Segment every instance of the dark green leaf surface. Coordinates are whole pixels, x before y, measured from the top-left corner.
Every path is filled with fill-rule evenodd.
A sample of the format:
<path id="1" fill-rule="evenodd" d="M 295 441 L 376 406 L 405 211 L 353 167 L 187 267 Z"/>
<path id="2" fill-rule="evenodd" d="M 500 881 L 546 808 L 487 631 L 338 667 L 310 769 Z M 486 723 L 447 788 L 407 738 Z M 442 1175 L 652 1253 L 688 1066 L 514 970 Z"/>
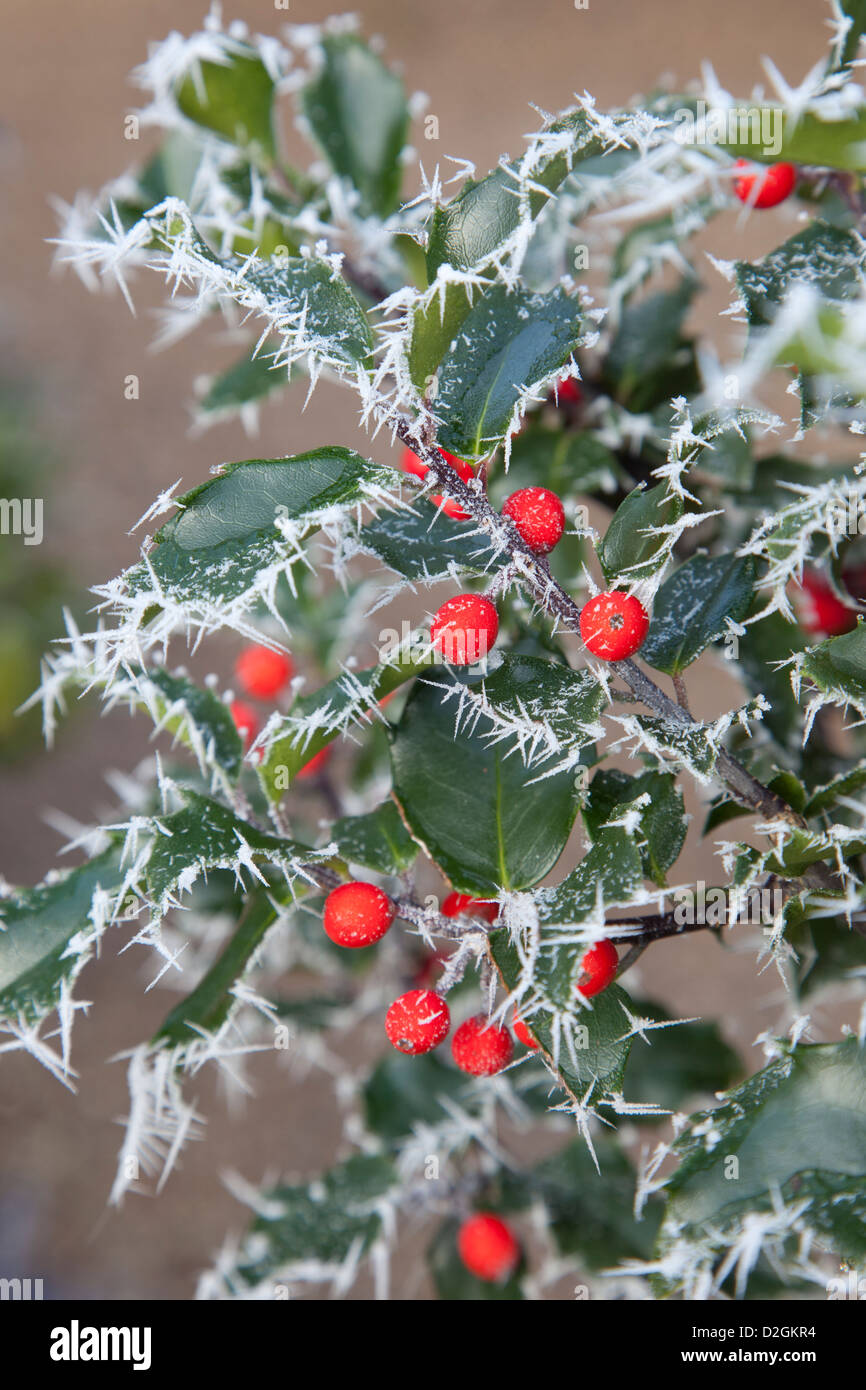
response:
<path id="1" fill-rule="evenodd" d="M 649 771 L 635 777 L 621 771 L 604 769 L 597 772 L 592 779 L 583 813 L 590 837 L 598 836 L 606 822 L 615 817 L 616 809 L 634 801 L 642 795 L 649 795 L 650 801 L 640 812 L 640 828 L 637 835 L 644 875 L 663 885 L 666 871 L 676 862 L 685 840 L 687 825 L 682 794 L 673 774 Z"/>
<path id="2" fill-rule="evenodd" d="M 232 54 L 225 64 L 205 61 L 200 64 L 200 84 L 190 75 L 183 80 L 176 92 L 176 99 L 181 112 L 191 120 L 231 142 L 262 156 L 270 163 L 276 155 L 272 118 L 274 83 L 264 64 L 257 54 L 251 51 Z"/>
<path id="3" fill-rule="evenodd" d="M 360 194 L 364 212 L 385 215 L 393 211 L 399 200 L 402 167 L 399 158 L 406 140 L 409 115 L 403 82 L 355 35 L 329 35 L 322 40 L 323 67 L 303 93 L 303 109 L 315 135 L 335 171 L 350 180 Z"/>
<path id="4" fill-rule="evenodd" d="M 405 871 L 417 856 L 418 848 L 406 828 L 394 803 L 388 800 L 374 811 L 364 815 L 338 819 L 328 829 L 328 841 L 336 842 L 340 858 L 386 874 L 396 874 Z"/>
<path id="5" fill-rule="evenodd" d="M 727 617 L 738 623 L 748 614 L 754 591 L 754 561 L 749 557 L 725 554 L 716 556 L 695 555 L 665 580 L 655 598 L 649 632 L 640 650 L 640 660 L 669 674 L 678 674 L 697 658 L 705 648 L 725 634 Z"/>
<path id="6" fill-rule="evenodd" d="M 607 582 L 613 585 L 618 579 L 624 584 L 651 575 L 660 563 L 659 554 L 665 542 L 665 536 L 648 534 L 649 528 L 671 525 L 682 513 L 682 503 L 676 495 L 669 492 L 666 483 L 661 483 L 651 489 L 635 488 L 617 508 L 605 534 L 597 546 L 597 552 Z"/>
<path id="7" fill-rule="evenodd" d="M 472 733 L 463 729 L 456 738 L 454 708 L 439 689 L 421 681 L 410 696 L 392 742 L 391 756 L 395 795 L 411 831 L 459 891 L 489 897 L 501 887 L 520 889 L 536 884 L 555 864 L 570 834 L 578 806 L 573 773 L 559 773 L 533 784 L 536 771 L 525 768 L 518 753 L 509 754 L 501 744 L 490 746 L 483 734 L 490 731 L 490 721 L 482 716 Z"/>
<path id="8" fill-rule="evenodd" d="M 465 1074 L 446 1064 L 433 1054 L 410 1057 L 396 1053 L 384 1057 L 375 1068 L 364 1088 L 364 1114 L 368 1127 L 386 1140 L 400 1140 L 411 1134 L 416 1126 L 433 1126 L 446 1120 L 449 1115 L 442 1102 L 456 1101 L 468 1087 Z"/>

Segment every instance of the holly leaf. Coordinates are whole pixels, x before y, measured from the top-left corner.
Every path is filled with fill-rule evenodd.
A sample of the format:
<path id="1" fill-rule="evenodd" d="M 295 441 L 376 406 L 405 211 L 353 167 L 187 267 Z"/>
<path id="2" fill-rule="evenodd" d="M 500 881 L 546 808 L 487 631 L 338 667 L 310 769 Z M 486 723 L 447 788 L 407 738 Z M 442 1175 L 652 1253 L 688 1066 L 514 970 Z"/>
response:
<path id="1" fill-rule="evenodd" d="M 730 553 L 714 556 L 694 555 L 664 581 L 655 599 L 649 631 L 640 651 L 641 658 L 650 665 L 671 675 L 680 673 L 712 643 L 725 636 L 728 618 L 739 624 L 748 612 L 754 595 L 755 567 L 751 557 L 740 557 Z"/>
<path id="2" fill-rule="evenodd" d="M 365 1255 L 382 1230 L 381 1203 L 397 1184 L 397 1177 L 390 1161 L 382 1155 L 356 1155 L 312 1181 L 282 1185 L 262 1193 L 260 1210 L 241 1249 L 238 1265 L 240 1275 L 247 1285 L 261 1285 L 290 1276 L 292 1266 L 324 1265 L 323 1278 L 335 1273 L 351 1253 Z"/>
<path id="3" fill-rule="evenodd" d="M 624 1089 L 627 1101 L 648 1102 L 668 1111 L 680 1112 L 689 1096 L 713 1094 L 732 1084 L 744 1071 L 738 1054 L 725 1042 L 717 1024 L 705 1022 L 689 1022 L 666 1028 L 654 1028 L 635 1038 L 626 1068 Z M 633 999 L 633 1009 L 640 1019 L 656 1023 L 668 1021 L 672 1017 L 663 1007 L 650 1000 Z"/>
<path id="4" fill-rule="evenodd" d="M 538 782 L 518 757 L 489 741 L 496 728 L 481 712 L 472 730 L 465 728 L 455 735 L 454 715 L 446 693 L 424 681 L 414 687 L 392 738 L 391 755 L 394 793 L 411 832 L 459 891 L 490 897 L 501 888 L 521 889 L 538 882 L 552 868 L 567 841 L 577 810 L 577 795 L 572 772 L 557 772 Z"/>
<path id="5" fill-rule="evenodd" d="M 344 553 L 348 558 L 356 547 L 360 553 L 373 555 L 391 570 L 414 583 L 427 582 L 460 574 L 486 574 L 497 564 L 497 557 L 484 537 L 479 534 L 475 524 L 456 521 L 436 511 L 431 504 L 419 498 L 411 510 L 405 509 L 374 518 L 353 530 L 344 541 Z"/>
<path id="6" fill-rule="evenodd" d="M 404 84 L 363 41 L 353 34 L 326 35 L 322 42 L 322 69 L 303 91 L 303 110 L 318 142 L 334 170 L 352 183 L 360 195 L 362 212 L 385 217 L 398 206 L 402 171 L 401 156 L 408 130 L 409 115 Z"/>
<path id="7" fill-rule="evenodd" d="M 646 1205 L 641 1221 L 634 1218 L 635 1175 L 631 1164 L 621 1148 L 602 1136 L 593 1139 L 598 1161 L 598 1170 L 584 1141 L 577 1139 L 530 1171 L 528 1186 L 535 1200 L 544 1205 L 556 1247 L 563 1256 L 580 1256 L 581 1264 L 592 1270 L 608 1269 L 615 1263 L 627 1258 L 648 1257 L 651 1253 L 661 1217 L 661 1203 L 655 1200 Z"/>
<path id="8" fill-rule="evenodd" d="M 366 815 L 339 818 L 328 829 L 329 842 L 336 843 L 339 856 L 348 862 L 366 867 L 384 874 L 398 874 L 410 867 L 418 853 L 418 847 L 407 830 L 394 803 L 388 800 Z"/>
<path id="9" fill-rule="evenodd" d="M 829 639 L 807 649 L 798 660 L 794 670 L 795 695 L 800 699 L 800 678 L 805 677 L 817 690 L 810 700 L 810 709 L 815 710 L 825 703 L 836 704 L 844 708 L 851 706 L 866 717 L 866 623 L 861 617 L 856 628 L 840 636 Z"/>
<path id="10" fill-rule="evenodd" d="M 253 357 L 246 355 L 223 372 L 208 379 L 207 387 L 196 405 L 201 420 L 210 423 L 239 413 L 242 417 L 264 400 L 285 390 L 288 384 L 286 369 L 274 365 L 273 354 L 261 353 Z"/>
<path id="11" fill-rule="evenodd" d="M 682 325 L 698 284 L 690 278 L 683 280 L 675 290 L 660 292 L 628 304 L 624 310 L 603 366 L 603 378 L 610 393 L 631 412 L 642 413 L 676 396 L 693 394 L 699 387 L 699 376 L 692 342 L 683 336 Z"/>
<path id="12" fill-rule="evenodd" d="M 862 284 L 862 273 L 866 258 L 860 238 L 853 232 L 816 220 L 755 263 L 736 261 L 736 283 L 744 302 L 750 328 L 764 327 L 771 323 L 780 305 L 796 283 L 814 286 L 824 299 L 837 303 L 858 297 Z"/>
<path id="13" fill-rule="evenodd" d="M 520 287 L 509 292 L 501 283 L 475 302 L 439 366 L 435 409 L 440 420 L 439 443 L 462 458 L 482 455 L 505 436 L 517 404 L 525 399 L 526 391 L 562 367 L 579 345 L 582 323 L 580 305 L 560 288 L 545 294 L 534 294 Z"/>
<path id="14" fill-rule="evenodd" d="M 639 825 L 635 832 L 641 855 L 643 873 L 658 884 L 664 885 L 666 872 L 678 858 L 685 840 L 687 825 L 682 794 L 673 774 L 650 770 L 636 777 L 614 769 L 597 771 L 592 779 L 582 813 L 590 836 L 594 839 L 619 808 L 646 796 L 650 799 L 639 810 Z"/>
<path id="15" fill-rule="evenodd" d="M 682 515 L 682 502 L 676 494 L 669 491 L 665 482 L 650 489 L 636 487 L 624 500 L 616 510 L 605 535 L 597 544 L 596 549 L 606 581 L 612 585 L 618 580 L 631 582 L 649 576 L 657 570 L 662 562 L 666 537 L 662 534 L 653 534 L 653 529 L 672 525 Z"/>
<path id="16" fill-rule="evenodd" d="M 0 1013 L 5 1018 L 35 1023 L 58 1003 L 63 986 L 70 986 L 92 955 L 99 928 L 120 887 L 119 849 L 113 845 L 90 861 L 51 882 L 24 889 L 15 889 L 0 904 Z"/>
<path id="17" fill-rule="evenodd" d="M 539 424 L 527 426 L 514 438 L 507 472 L 496 473 L 489 483 L 489 493 L 495 505 L 500 506 L 512 492 L 525 487 L 538 486 L 546 487 L 563 498 L 576 494 L 615 493 L 625 475 L 612 451 L 593 432 L 582 430 L 572 432 Z"/>
<path id="18" fill-rule="evenodd" d="M 270 164 L 277 158 L 273 123 L 274 81 L 258 54 L 253 50 L 239 46 L 234 52 L 226 51 L 222 62 L 200 61 L 195 74 L 188 73 L 177 86 L 175 96 L 179 109 L 190 120 Z"/>
<path id="19" fill-rule="evenodd" d="M 661 1258 L 676 1245 L 693 1239 L 703 1254 L 705 1267 L 713 1267 L 763 1212 L 768 1219 L 784 1205 L 798 1212 L 798 1221 L 843 1258 L 859 1261 L 866 1253 L 866 1187 L 862 1159 L 866 1138 L 866 1062 L 863 1048 L 855 1037 L 835 1044 L 801 1045 L 770 1062 L 764 1069 L 728 1094 L 717 1108 L 695 1114 L 673 1147 L 680 1163 L 666 1185 L 668 1199 L 658 1247 Z M 741 1261 L 737 1291 L 744 1289 L 750 1265 Z M 784 1233 L 786 1223 L 780 1216 L 776 1221 Z M 730 1180 L 734 1160 L 737 1181 Z"/>

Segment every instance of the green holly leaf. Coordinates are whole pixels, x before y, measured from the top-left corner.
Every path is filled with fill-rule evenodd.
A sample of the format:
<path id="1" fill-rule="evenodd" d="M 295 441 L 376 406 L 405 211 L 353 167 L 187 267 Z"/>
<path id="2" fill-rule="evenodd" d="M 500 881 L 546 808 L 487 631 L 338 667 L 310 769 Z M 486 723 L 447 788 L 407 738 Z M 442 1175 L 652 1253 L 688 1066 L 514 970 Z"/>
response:
<path id="1" fill-rule="evenodd" d="M 462 458 L 482 455 L 506 435 L 516 405 L 525 391 L 564 365 L 578 346 L 583 326 L 578 302 L 559 288 L 545 294 L 533 294 L 519 287 L 509 292 L 503 285 L 496 285 L 474 304 L 439 366 L 435 409 L 440 420 L 439 443 Z"/>
<path id="2" fill-rule="evenodd" d="M 336 843 L 340 857 L 348 862 L 361 865 L 384 874 L 398 874 L 409 868 L 417 856 L 418 848 L 406 828 L 394 803 L 388 800 L 373 811 L 364 815 L 340 818 L 328 828 L 328 841 Z"/>
<path id="3" fill-rule="evenodd" d="M 856 627 L 849 632 L 822 642 L 805 650 L 800 659 L 798 674 L 818 689 L 811 702 L 817 707 L 824 703 L 838 704 L 844 708 L 851 706 L 866 717 L 866 621 L 860 618 Z"/>
<path id="4" fill-rule="evenodd" d="M 288 375 L 284 367 L 274 367 L 273 356 L 265 352 L 253 357 L 246 355 L 226 370 L 208 380 L 207 387 L 197 404 L 200 417 L 208 423 L 237 414 L 243 415 L 244 411 L 285 390 L 288 384 Z"/>
<path id="5" fill-rule="evenodd" d="M 97 930 L 109 904 L 120 888 L 119 849 L 114 845 L 85 864 L 50 882 L 26 889 L 15 889 L 0 904 L 0 1011 L 3 1017 L 36 1022 L 58 1003 L 63 985 L 71 985 L 93 953 Z M 101 913 L 97 907 L 100 901 L 105 905 Z"/>
<path id="6" fill-rule="evenodd" d="M 281 574 L 290 574 L 297 559 L 297 546 L 280 532 L 277 522 L 289 523 L 301 539 L 313 533 L 321 524 L 322 517 L 338 507 L 352 507 L 393 486 L 393 471 L 366 461 L 351 450 L 335 446 L 284 459 L 254 460 L 229 465 L 216 477 L 177 500 L 180 510 L 157 532 L 146 562 L 132 568 L 125 576 L 131 597 L 136 600 L 142 621 L 152 619 L 154 609 L 173 604 L 211 621 L 219 614 L 225 621 L 256 606 Z"/>
<path id="7" fill-rule="evenodd" d="M 525 427 L 513 440 L 508 470 L 496 473 L 489 483 L 489 493 L 495 505 L 500 506 L 512 492 L 525 487 L 543 486 L 564 498 L 579 494 L 614 493 L 626 476 L 612 451 L 591 431 L 567 431 L 538 424 Z"/>
<path id="8" fill-rule="evenodd" d="M 262 1213 L 253 1222 L 239 1258 L 239 1274 L 248 1285 L 258 1285 L 285 1277 L 291 1266 L 318 1263 L 335 1270 L 354 1249 L 359 1255 L 367 1252 L 382 1230 L 382 1215 L 377 1206 L 397 1184 L 397 1176 L 390 1161 L 382 1155 L 356 1155 L 312 1181 L 279 1186 L 262 1194 Z"/>
<path id="9" fill-rule="evenodd" d="M 148 679 L 164 699 L 157 704 L 158 716 L 166 728 L 187 743 L 199 757 L 200 764 L 218 768 L 232 781 L 240 775 L 243 749 L 241 739 L 228 708 L 212 691 L 200 687 L 186 677 L 172 674 L 163 668 L 155 667 L 146 672 Z"/>
<path id="10" fill-rule="evenodd" d="M 729 153 L 763 163 L 789 162 L 794 164 L 859 172 L 866 166 L 863 152 L 866 144 L 866 110 L 859 107 L 851 117 L 835 120 L 824 119 L 824 114 L 809 110 L 782 114 L 780 146 L 770 150 L 763 136 L 751 133 L 762 129 L 775 132 L 779 118 L 779 107 L 756 107 L 757 117 L 749 122 L 750 135 L 730 141 L 720 139 L 716 143 L 725 147 Z"/>
<path id="11" fill-rule="evenodd" d="M 682 501 L 676 494 L 669 492 L 666 482 L 651 488 L 636 487 L 624 500 L 616 510 L 605 535 L 598 543 L 596 548 L 606 581 L 612 585 L 618 580 L 629 582 L 652 575 L 663 561 L 662 553 L 667 538 L 662 534 L 652 534 L 652 529 L 672 525 L 682 515 Z"/>
<path id="12" fill-rule="evenodd" d="M 866 1141 L 866 1058 L 856 1037 L 835 1044 L 803 1045 L 785 1053 L 733 1091 L 715 1109 L 694 1114 L 673 1148 L 680 1163 L 667 1184 L 668 1202 L 659 1241 L 659 1256 L 692 1239 L 703 1253 L 705 1267 L 712 1268 L 762 1212 L 769 1216 L 783 1204 L 799 1211 L 799 1221 L 841 1257 L 859 1261 L 866 1253 L 866 1186 L 862 1158 Z M 745 1285 L 749 1265 L 741 1266 L 740 1290 Z M 678 1285 L 667 1281 L 668 1292 Z"/>
<path id="13" fill-rule="evenodd" d="M 715 556 L 694 555 L 664 581 L 655 599 L 649 631 L 640 651 L 641 660 L 669 674 L 679 674 L 711 644 L 726 634 L 728 618 L 738 623 L 747 615 L 754 595 L 755 568 L 753 559 L 729 553 Z"/>
<path id="14" fill-rule="evenodd" d="M 317 140 L 335 171 L 349 180 L 360 193 L 363 212 L 387 216 L 399 205 L 402 166 L 400 158 L 407 136 L 409 116 L 404 84 L 355 34 L 326 35 L 322 42 L 322 68 L 303 91 L 303 110 Z"/>
<path id="15" fill-rule="evenodd" d="M 866 257 L 859 237 L 853 232 L 816 220 L 755 263 L 740 261 L 736 262 L 736 283 L 745 305 L 750 328 L 763 327 L 771 322 L 780 305 L 795 285 L 807 284 L 815 287 L 823 298 L 838 303 L 857 297 L 862 285 L 862 273 Z"/>
<path id="16" fill-rule="evenodd" d="M 553 1237 L 560 1254 L 580 1257 L 580 1264 L 591 1270 L 604 1270 L 624 1259 L 646 1257 L 651 1253 L 661 1217 L 661 1203 L 656 1200 L 647 1204 L 641 1220 L 634 1218 L 635 1173 L 623 1150 L 600 1135 L 593 1140 L 598 1162 L 597 1170 L 585 1141 L 578 1139 L 532 1169 L 528 1181 L 529 1191 L 546 1209 Z"/>
<path id="17" fill-rule="evenodd" d="M 422 681 L 413 689 L 392 739 L 391 753 L 394 793 L 412 833 L 459 891 L 490 897 L 501 887 L 519 890 L 538 882 L 555 864 L 569 836 L 577 810 L 577 794 L 573 772 L 564 771 L 537 780 L 537 772 L 524 766 L 520 756 L 489 740 L 496 734 L 495 723 L 480 713 L 471 730 L 465 727 L 455 734 L 455 714 L 448 692 Z"/>
<path id="18" fill-rule="evenodd" d="M 672 773 L 649 771 L 636 777 L 614 769 L 597 771 L 590 784 L 588 795 L 583 807 L 583 814 L 590 837 L 595 838 L 609 820 L 614 819 L 617 809 L 648 795 L 650 801 L 640 809 L 639 827 L 636 832 L 644 874 L 660 885 L 664 885 L 666 872 L 678 858 L 685 840 L 687 825 L 682 794 Z"/>
<path id="19" fill-rule="evenodd" d="M 347 554 L 354 546 L 362 553 L 374 556 L 395 573 L 412 582 L 427 582 L 460 574 L 475 575 L 486 574 L 503 563 L 502 557 L 497 558 L 484 537 L 478 534 L 476 524 L 456 521 L 437 511 L 431 503 L 419 498 L 412 510 L 404 509 L 375 518 L 352 531 L 346 541 Z"/>
<path id="20" fill-rule="evenodd" d="M 861 38 L 866 28 L 866 0 L 839 0 L 838 8 L 848 21 L 847 28 L 840 27 L 838 40 L 834 46 L 832 67 L 837 70 L 851 65 L 857 55 Z"/>
<path id="21" fill-rule="evenodd" d="M 255 50 L 239 48 L 235 52 L 226 51 L 224 62 L 200 61 L 196 75 L 186 74 L 176 89 L 175 98 L 182 113 L 192 121 L 270 164 L 276 159 L 276 145 L 273 126 L 274 80 Z"/>

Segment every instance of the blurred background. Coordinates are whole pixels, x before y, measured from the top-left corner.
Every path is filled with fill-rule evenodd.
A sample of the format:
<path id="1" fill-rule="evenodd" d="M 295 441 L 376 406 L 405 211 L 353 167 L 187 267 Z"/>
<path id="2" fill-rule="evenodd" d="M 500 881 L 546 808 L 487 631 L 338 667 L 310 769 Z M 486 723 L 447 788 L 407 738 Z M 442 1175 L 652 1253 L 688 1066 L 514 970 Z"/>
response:
<path id="1" fill-rule="evenodd" d="M 303 383 L 283 408 L 264 408 L 260 435 L 252 442 L 233 424 L 191 438 L 189 404 L 194 377 L 225 360 L 204 332 L 158 355 L 150 351 L 160 284 L 139 280 L 134 318 L 118 294 L 88 294 L 73 273 L 52 271 L 50 239 L 57 230 L 52 198 L 71 200 L 82 187 L 94 191 L 146 152 L 124 139 L 124 115 L 142 102 L 126 75 L 169 30 L 193 31 L 205 16 L 205 0 L 64 0 L 3 0 L 0 81 L 0 495 L 44 498 L 44 540 L 26 548 L 20 536 L 0 536 L 0 869 L 11 883 L 34 883 L 54 863 L 60 839 L 43 818 L 49 809 L 89 822 L 112 803 L 105 771 L 131 769 L 148 750 L 148 724 L 121 713 L 99 720 L 94 702 L 71 711 L 51 758 L 40 749 L 38 719 L 11 721 L 10 712 L 38 681 L 38 652 L 61 627 L 60 601 L 85 615 L 89 587 L 113 576 L 137 557 L 139 540 L 126 534 L 161 489 L 181 478 L 192 487 L 219 461 L 290 453 L 333 441 L 394 463 L 384 440 L 370 444 L 357 430 L 352 399 L 323 383 L 302 416 Z M 188 1298 L 228 1229 L 242 1230 L 247 1216 L 223 1186 L 227 1168 L 257 1183 L 267 1173 L 311 1173 L 331 1162 L 340 1134 L 329 1087 L 288 1079 L 265 1060 L 254 1072 L 256 1095 L 232 1117 L 206 1080 L 197 1090 L 208 1119 L 206 1144 L 193 1144 L 159 1198 L 130 1197 L 120 1212 L 105 1208 L 127 1105 L 124 1064 L 107 1060 L 149 1034 L 166 1012 L 166 994 L 143 992 L 142 955 L 115 957 L 122 934 L 80 980 L 77 996 L 94 1002 L 88 1017 L 79 1016 L 72 1045 L 79 1094 L 69 1094 L 31 1059 L 8 1054 L 0 1059 L 0 1276 L 42 1277 L 47 1298 Z M 573 91 L 590 91 L 603 109 L 652 88 L 662 75 L 682 87 L 710 60 L 723 86 L 743 96 L 764 79 L 759 59 L 768 53 L 793 86 L 826 50 L 829 7 L 812 0 L 592 0 L 580 11 L 568 0 L 438 0 L 433 6 L 382 0 L 357 6 L 366 34 L 381 33 L 410 90 L 424 90 L 439 121 L 440 141 L 417 146 L 426 168 L 450 154 L 475 161 L 481 174 L 504 152 L 519 154 L 524 132 L 538 127 L 531 101 L 550 112 L 569 105 Z M 754 959 L 696 939 L 653 948 L 641 964 L 643 988 L 681 1015 L 718 1012 L 720 999 L 733 1001 L 725 1035 L 756 1066 L 753 1038 L 777 1019 L 782 997 L 776 982 L 755 980 Z M 322 20 L 332 9 L 324 3 L 233 0 L 225 12 L 262 32 Z M 714 222 L 711 245 L 717 255 L 759 254 L 780 239 L 778 226 L 750 224 L 731 251 L 734 219 Z M 689 682 L 696 713 L 714 715 L 736 695 L 705 662 Z M 697 316 L 709 322 L 728 295 L 721 283 L 701 298 Z M 711 875 L 707 851 L 690 847 L 681 875 Z M 139 400 L 125 399 L 124 379 L 134 373 L 140 380 Z M 407 168 L 406 192 L 415 192 L 417 161 Z M 396 1296 L 420 1296 L 412 1279 Z"/>

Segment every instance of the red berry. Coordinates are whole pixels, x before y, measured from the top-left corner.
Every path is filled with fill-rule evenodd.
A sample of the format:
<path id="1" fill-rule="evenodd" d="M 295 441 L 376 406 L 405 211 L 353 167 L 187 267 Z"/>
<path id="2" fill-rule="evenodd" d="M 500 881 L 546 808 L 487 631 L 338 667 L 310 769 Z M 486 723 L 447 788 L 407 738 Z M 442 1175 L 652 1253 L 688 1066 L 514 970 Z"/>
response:
<path id="1" fill-rule="evenodd" d="M 615 977 L 619 962 L 618 954 L 614 945 L 608 939 L 602 939 L 586 951 L 581 962 L 581 975 L 577 987 L 584 998 L 590 998 L 607 988 Z"/>
<path id="2" fill-rule="evenodd" d="M 230 714 L 240 735 L 245 749 L 249 748 L 257 736 L 260 728 L 258 717 L 248 704 L 240 700 L 234 700 L 230 706 Z"/>
<path id="3" fill-rule="evenodd" d="M 535 1050 L 538 1048 L 538 1044 L 530 1032 L 527 1026 L 519 1016 L 515 1014 L 513 1022 L 513 1031 L 518 1040 L 530 1049 Z"/>
<path id="4" fill-rule="evenodd" d="M 389 929 L 394 919 L 395 913 L 392 902 L 381 889 L 367 882 L 351 881 L 333 890 L 326 899 L 323 922 L 325 932 L 332 941 L 344 947 L 360 948 L 378 941 Z"/>
<path id="5" fill-rule="evenodd" d="M 491 1024 L 484 1015 L 479 1014 L 465 1021 L 456 1031 L 452 1040 L 452 1055 L 458 1067 L 471 1075 L 486 1076 L 495 1074 L 510 1062 L 513 1052 L 513 1043 L 507 1029 Z"/>
<path id="6" fill-rule="evenodd" d="M 478 899 L 471 896 L 452 891 L 446 896 L 440 908 L 441 915 L 452 918 L 463 914 L 480 917 L 491 923 L 495 922 L 499 914 L 499 904 L 495 901 Z"/>
<path id="7" fill-rule="evenodd" d="M 801 584 L 794 589 L 794 601 L 800 626 L 809 634 L 822 637 L 840 635 L 853 629 L 857 622 L 857 614 L 841 602 L 826 579 L 817 571 L 807 569 L 803 575 Z"/>
<path id="8" fill-rule="evenodd" d="M 790 163 L 778 163 L 765 167 L 757 168 L 745 159 L 737 159 L 735 167 L 743 172 L 734 179 L 734 190 L 740 201 L 756 208 L 763 209 L 775 206 L 785 200 L 794 190 L 797 180 L 796 168 Z M 757 181 L 758 190 L 755 196 L 751 196 Z"/>
<path id="9" fill-rule="evenodd" d="M 288 654 L 272 650 L 262 645 L 256 645 L 247 648 L 240 654 L 235 664 L 235 673 L 245 693 L 255 698 L 265 700 L 273 698 L 287 685 L 294 675 L 294 666 Z"/>
<path id="10" fill-rule="evenodd" d="M 318 752 L 305 764 L 301 768 L 296 775 L 296 779 L 302 779 L 309 778 L 320 772 L 330 757 L 333 751 L 333 744 L 327 744 Z"/>
<path id="11" fill-rule="evenodd" d="M 386 1014 L 385 1029 L 389 1040 L 396 1049 L 406 1054 L 415 1055 L 428 1052 L 440 1044 L 446 1036 L 450 1027 L 450 1013 L 447 1003 L 435 992 L 425 989 L 414 989 L 402 995 L 392 1003 Z"/>
<path id="12" fill-rule="evenodd" d="M 638 598 L 616 590 L 598 594 L 584 605 L 580 615 L 580 633 L 586 647 L 594 655 L 604 660 L 615 662 L 631 656 L 643 643 L 649 627 L 649 616 Z"/>
<path id="13" fill-rule="evenodd" d="M 459 1255 L 465 1267 L 478 1278 L 488 1282 L 504 1282 L 517 1266 L 520 1256 L 519 1245 L 510 1227 L 499 1218 L 491 1214 L 479 1213 L 463 1222 L 458 1233 L 457 1242 Z"/>
<path id="14" fill-rule="evenodd" d="M 547 554 L 557 545 L 564 531 L 565 515 L 562 503 L 556 494 L 542 487 L 530 487 L 516 491 L 506 501 L 502 509 L 503 513 L 512 519 L 521 537 L 532 550 L 539 554 Z"/>
<path id="15" fill-rule="evenodd" d="M 445 660 L 456 666 L 471 665 L 485 657 L 496 640 L 499 625 L 497 610 L 491 601 L 475 594 L 462 594 L 448 600 L 439 607 L 431 623 L 430 633 L 434 646 L 440 650 Z"/>
<path id="16" fill-rule="evenodd" d="M 581 388 L 577 380 L 569 376 L 561 378 L 552 394 L 558 405 L 577 406 L 583 398 Z"/>
<path id="17" fill-rule="evenodd" d="M 429 470 L 429 465 L 425 464 L 408 446 L 403 451 L 401 463 L 403 470 L 424 480 Z M 439 447 L 438 451 L 449 465 L 454 469 L 463 481 L 467 482 L 475 476 L 472 465 Z M 442 494 L 434 494 L 431 499 L 434 505 L 441 506 L 446 515 L 457 520 L 468 520 L 469 516 L 452 498 L 444 499 Z"/>

